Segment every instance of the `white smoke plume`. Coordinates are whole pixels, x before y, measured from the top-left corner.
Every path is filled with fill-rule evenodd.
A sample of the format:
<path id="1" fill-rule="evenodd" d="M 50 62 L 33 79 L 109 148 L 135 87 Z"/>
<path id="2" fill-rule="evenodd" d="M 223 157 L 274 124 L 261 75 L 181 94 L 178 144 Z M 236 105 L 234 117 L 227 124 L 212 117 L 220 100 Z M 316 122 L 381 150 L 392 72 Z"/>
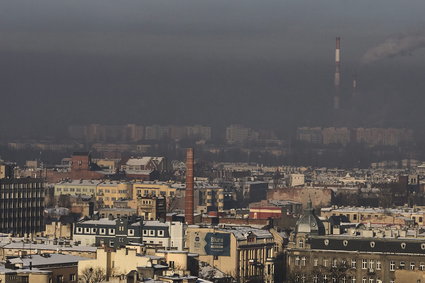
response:
<path id="1" fill-rule="evenodd" d="M 393 57 L 411 55 L 415 50 L 425 47 L 425 34 L 418 34 L 405 34 L 392 37 L 388 38 L 382 43 L 370 49 L 366 52 L 362 58 L 362 64 L 368 64 L 380 60 Z"/>

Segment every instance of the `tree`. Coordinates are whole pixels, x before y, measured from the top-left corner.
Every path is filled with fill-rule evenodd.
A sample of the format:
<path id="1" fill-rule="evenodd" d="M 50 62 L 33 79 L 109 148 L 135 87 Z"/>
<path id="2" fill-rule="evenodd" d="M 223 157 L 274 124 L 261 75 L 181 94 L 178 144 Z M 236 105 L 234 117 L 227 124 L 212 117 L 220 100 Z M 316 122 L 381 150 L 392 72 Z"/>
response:
<path id="1" fill-rule="evenodd" d="M 102 268 L 98 267 L 97 268 L 87 267 L 82 272 L 79 277 L 79 281 L 82 283 L 97 283 L 102 282 L 106 280 L 106 276 L 105 272 Z"/>

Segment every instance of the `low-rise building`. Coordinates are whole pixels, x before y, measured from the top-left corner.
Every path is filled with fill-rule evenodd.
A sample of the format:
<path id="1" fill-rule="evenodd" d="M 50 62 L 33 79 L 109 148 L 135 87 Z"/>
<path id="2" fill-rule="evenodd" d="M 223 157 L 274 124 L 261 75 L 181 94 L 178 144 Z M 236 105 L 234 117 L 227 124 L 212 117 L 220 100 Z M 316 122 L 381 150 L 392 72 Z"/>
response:
<path id="1" fill-rule="evenodd" d="M 165 248 L 171 248 L 181 250 L 184 248 L 184 224 L 180 222 L 142 221 L 142 219 L 133 217 L 129 218 L 120 218 L 114 219 L 110 217 L 105 218 L 80 221 L 74 225 L 74 229 L 73 240 L 83 245 L 94 246 L 107 246 L 117 248 L 132 244 L 139 244 L 141 243 L 150 244 Z"/>
<path id="2" fill-rule="evenodd" d="M 199 254 L 199 260 L 208 264 L 240 282 L 248 282 L 252 280 L 264 282 L 275 282 L 275 241 L 272 234 L 266 230 L 262 230 L 249 227 L 234 226 L 218 228 L 216 227 L 203 227 L 192 225 L 187 228 L 186 246 L 190 252 Z"/>
<path id="3" fill-rule="evenodd" d="M 100 246 L 104 245 L 116 248 L 124 246 L 130 243 L 142 243 L 140 219 L 132 218 L 134 219 L 120 218 L 115 219 L 111 218 L 105 218 L 89 220 L 85 220 L 75 223 L 74 228 L 73 240 L 87 246 Z"/>
<path id="4" fill-rule="evenodd" d="M 164 221 L 166 218 L 166 200 L 164 197 L 146 196 L 138 196 L 136 202 L 136 206 L 137 204 L 136 210 L 137 215 L 142 216 L 146 220 L 160 220 Z"/>
<path id="5" fill-rule="evenodd" d="M 154 244 L 160 247 L 177 249 L 178 250 L 184 250 L 185 225 L 181 222 L 171 222 L 149 221 L 144 221 L 143 228 L 143 243 L 148 244 Z"/>
<path id="6" fill-rule="evenodd" d="M 33 268 L 34 269 L 21 269 L 9 268 L 4 265 L 0 265 L 0 281 L 7 283 L 20 283 L 24 282 L 33 283 L 52 283 L 52 272 Z"/>
<path id="7" fill-rule="evenodd" d="M 177 191 L 177 188 L 173 186 L 169 183 L 163 182 L 149 181 L 145 181 L 143 182 L 137 182 L 133 183 L 133 199 L 137 199 L 138 196 L 161 196 L 169 198 L 175 196 Z"/>
<path id="8" fill-rule="evenodd" d="M 298 222 L 295 232 L 291 235 L 286 254 L 286 262 L 287 280 L 291 282 L 391 282 L 416 282 L 406 278 L 420 279 L 415 271 L 425 271 L 425 245 L 422 238 L 416 238 L 412 235 L 396 233 L 395 237 L 391 231 L 387 233 L 377 233 L 371 230 L 363 230 L 366 227 L 362 225 L 345 233 L 338 235 L 327 235 L 322 222 L 315 214 L 310 205 Z"/>
<path id="9" fill-rule="evenodd" d="M 297 215 L 301 213 L 302 209 L 302 204 L 298 202 L 290 201 L 269 200 L 271 201 L 263 201 L 256 203 L 250 204 L 249 209 L 249 218 L 254 219 L 270 219 L 268 218 L 278 219 L 286 215 Z"/>
<path id="10" fill-rule="evenodd" d="M 70 255 L 78 256 L 88 258 L 93 258 L 97 248 L 94 247 L 78 245 L 74 245 L 69 241 L 57 240 L 41 242 L 42 241 L 33 242 L 15 238 L 7 240 L 5 239 L 1 241 L 2 247 L 0 250 L 0 255 L 2 260 L 4 260 L 8 257 L 18 257 L 26 255 L 47 254 L 47 253 L 51 254 L 60 253 Z"/>
<path id="11" fill-rule="evenodd" d="M 194 197 L 195 201 L 195 206 L 196 210 L 200 213 L 204 212 L 217 211 L 221 211 L 232 208 L 236 200 L 236 195 L 234 192 L 225 190 L 225 189 L 219 186 L 215 186 L 201 183 L 197 181 L 195 188 L 195 193 Z"/>
<path id="12" fill-rule="evenodd" d="M 45 254 L 30 255 L 13 258 L 8 259 L 8 262 L 16 268 L 25 269 L 30 269 L 37 268 L 38 270 L 49 271 L 52 273 L 52 283 L 71 283 L 78 282 L 78 261 L 88 260 L 89 258 L 82 257 L 70 255 L 60 254 L 53 254 L 47 253 Z"/>
<path id="13" fill-rule="evenodd" d="M 99 183 L 99 181 L 93 180 L 64 180 L 54 185 L 54 195 L 55 197 L 59 197 L 60 195 L 64 195 L 79 196 L 83 195 L 92 196 L 96 196 L 96 188 Z"/>
<path id="14" fill-rule="evenodd" d="M 60 238 L 71 239 L 72 237 L 72 227 L 71 223 L 63 223 L 60 221 L 52 221 L 51 223 L 47 224 L 46 225 L 44 236 L 45 236 L 49 238 L 56 239 Z"/>
<path id="15" fill-rule="evenodd" d="M 332 216 L 346 216 L 349 222 L 356 223 L 388 224 L 406 224 L 406 218 L 411 220 L 415 223 L 421 226 L 425 226 L 425 210 L 421 208 L 411 208 L 407 207 L 391 208 L 384 208 L 362 207 L 337 207 L 336 206 L 332 207 L 322 208 L 320 215 L 323 217 L 328 218 Z"/>
<path id="16" fill-rule="evenodd" d="M 132 196 L 132 184 L 128 182 L 115 181 L 109 180 L 111 181 L 104 181 L 98 184 L 96 188 L 96 201 L 103 203 L 103 206 L 108 207 L 112 207 L 115 201 L 122 199 L 130 199 Z"/>
<path id="17" fill-rule="evenodd" d="M 99 248 L 95 259 L 91 260 L 79 261 L 78 266 L 79 274 L 81 278 L 88 272 L 96 270 L 100 271 L 104 276 L 104 280 L 118 282 L 144 282 L 144 279 L 149 278 L 155 280 L 161 280 L 162 276 L 178 279 L 178 281 L 164 281 L 167 282 L 193 282 L 185 280 L 183 275 L 196 275 L 198 267 L 196 256 L 183 251 L 160 251 L 152 255 L 148 255 L 136 247 L 127 247 L 118 249 Z M 196 281 L 197 277 L 191 277 Z"/>

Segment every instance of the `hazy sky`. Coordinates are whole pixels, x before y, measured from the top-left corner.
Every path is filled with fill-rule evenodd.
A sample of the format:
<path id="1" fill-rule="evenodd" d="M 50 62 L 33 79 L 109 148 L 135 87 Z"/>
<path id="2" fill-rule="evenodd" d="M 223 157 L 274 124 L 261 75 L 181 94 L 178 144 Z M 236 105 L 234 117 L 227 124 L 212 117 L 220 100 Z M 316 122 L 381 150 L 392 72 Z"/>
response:
<path id="1" fill-rule="evenodd" d="M 336 121 L 335 125 L 354 123 L 361 125 L 420 125 L 425 116 L 425 51 L 421 47 L 425 46 L 425 0 L 396 1 L 392 0 L 286 0 L 276 1 L 240 0 L 150 0 L 40 0 L 34 1 L 6 0 L 0 2 L 0 128 L 5 136 L 10 130 L 22 134 L 37 131 L 55 133 L 70 124 L 98 122 L 116 124 L 131 122 L 146 124 L 158 123 L 163 124 L 199 123 L 213 125 L 226 125 L 232 123 L 287 129 L 295 125 L 329 123 Z M 349 104 L 345 97 L 345 110 L 337 115 L 332 111 L 331 103 L 333 94 L 334 48 L 336 35 L 342 37 L 342 82 L 345 96 L 349 98 L 352 74 L 357 73 L 359 87 L 357 97 Z M 368 64 L 361 64 L 365 54 L 374 60 Z"/>

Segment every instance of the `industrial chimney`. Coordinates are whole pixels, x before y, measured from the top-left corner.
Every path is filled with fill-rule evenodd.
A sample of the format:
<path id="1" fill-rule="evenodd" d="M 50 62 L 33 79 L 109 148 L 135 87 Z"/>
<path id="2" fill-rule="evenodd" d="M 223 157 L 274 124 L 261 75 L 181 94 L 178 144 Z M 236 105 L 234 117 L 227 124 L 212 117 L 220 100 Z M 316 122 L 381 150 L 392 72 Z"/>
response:
<path id="1" fill-rule="evenodd" d="M 340 37 L 337 37 L 336 39 L 335 58 L 335 64 L 336 70 L 335 68 L 334 82 L 335 90 L 334 105 L 334 109 L 339 109 L 340 105 L 339 101 L 340 99 L 340 54 L 341 56 L 340 47 Z"/>
<path id="2" fill-rule="evenodd" d="M 186 154 L 186 181 L 185 204 L 185 219 L 186 223 L 190 225 L 194 224 L 194 155 L 193 148 L 188 148 Z"/>

